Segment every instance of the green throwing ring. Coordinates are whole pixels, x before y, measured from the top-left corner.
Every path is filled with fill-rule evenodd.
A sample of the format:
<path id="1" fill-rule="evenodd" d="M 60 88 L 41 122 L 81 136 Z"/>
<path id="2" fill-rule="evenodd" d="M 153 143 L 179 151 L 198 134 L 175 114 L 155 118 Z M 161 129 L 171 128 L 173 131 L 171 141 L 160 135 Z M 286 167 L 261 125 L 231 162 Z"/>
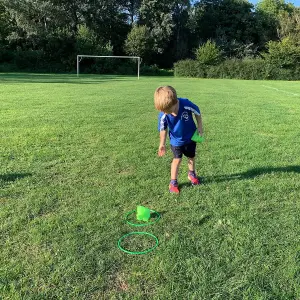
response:
<path id="1" fill-rule="evenodd" d="M 131 232 L 129 233 L 124 235 L 119 239 L 118 244 L 118 248 L 122 251 L 128 254 L 145 254 L 149 252 L 154 250 L 159 244 L 158 238 L 152 234 L 151 234 L 147 232 Z M 151 248 L 147 249 L 143 251 L 131 251 L 123 248 L 121 245 L 122 240 L 127 237 L 131 235 L 136 235 L 134 234 L 139 234 L 151 236 L 155 240 L 156 244 Z"/>
<path id="2" fill-rule="evenodd" d="M 150 209 L 151 214 L 152 213 L 154 213 L 158 216 L 157 217 L 153 222 L 148 222 L 139 224 L 130 222 L 128 219 L 128 217 L 132 214 L 136 212 L 136 210 L 133 210 L 127 213 L 125 219 L 126 221 L 129 225 L 139 227 L 151 225 L 157 222 L 161 217 L 161 216 L 157 211 L 153 210 Z"/>

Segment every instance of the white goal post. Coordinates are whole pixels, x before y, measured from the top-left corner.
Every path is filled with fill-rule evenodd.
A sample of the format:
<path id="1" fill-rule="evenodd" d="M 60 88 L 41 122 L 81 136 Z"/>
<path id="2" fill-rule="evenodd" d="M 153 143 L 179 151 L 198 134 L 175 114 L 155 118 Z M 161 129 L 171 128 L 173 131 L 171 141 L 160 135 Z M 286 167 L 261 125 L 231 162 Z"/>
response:
<path id="1" fill-rule="evenodd" d="M 137 59 L 138 63 L 138 72 L 137 70 L 138 80 L 140 76 L 140 67 L 141 59 L 140 57 L 130 56 L 105 56 L 87 55 L 77 55 L 77 77 L 79 77 L 80 69 L 80 62 L 84 57 L 89 58 L 122 58 Z"/>

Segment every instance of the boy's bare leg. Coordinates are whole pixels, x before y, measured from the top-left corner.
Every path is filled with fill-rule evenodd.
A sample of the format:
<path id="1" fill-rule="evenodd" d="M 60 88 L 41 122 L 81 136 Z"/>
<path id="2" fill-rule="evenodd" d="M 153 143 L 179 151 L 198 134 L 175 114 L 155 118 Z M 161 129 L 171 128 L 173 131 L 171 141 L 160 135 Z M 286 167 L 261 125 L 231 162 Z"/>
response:
<path id="1" fill-rule="evenodd" d="M 195 157 L 193 158 L 188 158 L 188 167 L 189 171 L 195 171 Z"/>
<path id="2" fill-rule="evenodd" d="M 191 181 L 192 185 L 199 185 L 201 183 L 195 172 L 195 158 L 188 158 L 188 169 L 189 167 L 188 179 Z"/>
<path id="3" fill-rule="evenodd" d="M 179 167 L 182 160 L 181 158 L 174 158 L 171 165 L 171 180 L 177 180 Z"/>

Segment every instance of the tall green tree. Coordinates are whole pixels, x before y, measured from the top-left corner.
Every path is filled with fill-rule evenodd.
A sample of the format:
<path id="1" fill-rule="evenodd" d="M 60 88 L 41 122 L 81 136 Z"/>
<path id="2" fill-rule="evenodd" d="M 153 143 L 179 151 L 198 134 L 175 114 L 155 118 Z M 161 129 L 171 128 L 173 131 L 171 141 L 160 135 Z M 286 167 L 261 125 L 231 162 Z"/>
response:
<path id="1" fill-rule="evenodd" d="M 141 1 L 143 0 L 123 0 L 121 3 L 121 5 L 125 13 L 128 17 L 128 20 L 131 25 L 132 25 L 138 20 L 139 16 L 139 10 L 141 5 Z"/>
<path id="2" fill-rule="evenodd" d="M 16 29 L 14 33 L 11 33 L 16 39 L 23 38 L 28 42 L 34 38 L 35 40 L 44 39 L 48 36 L 55 35 L 67 35 L 75 41 L 78 34 L 78 29 L 80 25 L 85 25 L 95 33 L 98 40 L 104 43 L 110 42 L 117 49 L 121 49 L 130 27 L 127 21 L 127 17 L 124 11 L 124 0 L 28 0 L 0 0 L 0 2 L 6 7 L 9 14 L 16 24 Z"/>
<path id="3" fill-rule="evenodd" d="M 147 63 L 151 62 L 151 58 L 153 46 L 153 41 L 151 37 L 150 31 L 148 27 L 144 25 L 141 26 L 135 25 L 129 33 L 125 42 L 125 50 L 127 54 L 134 56 L 138 56 L 142 57 L 143 61 Z"/>
<path id="4" fill-rule="evenodd" d="M 99 38 L 105 42 L 110 42 L 114 49 L 115 53 L 119 53 L 123 51 L 123 45 L 127 35 L 130 30 L 130 24 L 128 21 L 128 16 L 124 8 L 124 1 L 120 0 L 87 0 L 89 4 L 84 14 L 84 18 L 87 26 L 93 30 L 97 34 Z"/>
<path id="5" fill-rule="evenodd" d="M 172 15 L 172 0 L 143 0 L 141 4 L 140 11 L 140 15 L 139 24 L 145 25 L 149 28 L 154 42 L 153 46 L 153 50 L 157 53 L 162 54 L 164 51 L 172 35 L 174 25 Z"/>
<path id="6" fill-rule="evenodd" d="M 174 26 L 173 31 L 173 38 L 171 38 L 171 44 L 170 44 L 173 54 L 173 60 L 177 60 L 185 58 L 189 53 L 189 49 L 191 44 L 190 41 L 192 39 L 191 32 L 189 25 L 189 16 L 191 8 L 191 4 L 189 0 L 179 0 L 173 2 L 172 10 L 172 14 Z"/>
<path id="7" fill-rule="evenodd" d="M 226 55 L 229 56 L 242 55 L 237 53 L 240 49 L 244 49 L 255 42 L 256 38 L 255 27 L 255 16 L 253 10 L 253 5 L 246 0 L 201 0 L 195 4 L 195 8 L 193 14 L 193 23 L 195 28 L 197 45 L 202 44 L 209 39 L 215 40 L 224 50 Z"/>
<path id="8" fill-rule="evenodd" d="M 278 40 L 278 34 L 277 30 L 280 25 L 280 18 L 279 16 L 285 12 L 289 13 L 292 12 L 292 7 L 290 4 L 286 4 L 284 0 L 261 0 L 256 6 L 257 31 L 260 37 L 259 46 L 262 47 L 270 40 Z"/>
<path id="9" fill-rule="evenodd" d="M 84 22 L 84 14 L 87 9 L 88 5 L 85 0 L 48 0 L 54 9 L 52 11 L 60 27 L 67 28 L 70 32 L 74 38 L 77 34 L 78 30 L 78 26 Z"/>
<path id="10" fill-rule="evenodd" d="M 13 27 L 12 20 L 8 12 L 5 7 L 3 3 L 0 2 L 0 43 L 5 41 L 6 38 L 12 30 L 12 25 Z"/>
<path id="11" fill-rule="evenodd" d="M 293 40 L 298 44 L 300 44 L 300 8 L 298 7 L 294 7 L 292 13 L 289 13 L 285 11 L 280 14 L 279 17 L 279 27 L 277 31 L 278 35 L 281 40 L 284 38 L 289 37 Z"/>
<path id="12" fill-rule="evenodd" d="M 50 2 L 41 0 L 37 1 L 29 0 L 0 0 L 2 4 L 5 8 L 9 15 L 9 17 L 15 21 L 17 27 L 22 31 L 28 35 L 40 33 L 48 30 L 51 28 L 50 23 L 53 22 L 52 28 L 56 26 L 55 22 L 56 18 L 52 14 L 53 10 L 53 6 Z"/>

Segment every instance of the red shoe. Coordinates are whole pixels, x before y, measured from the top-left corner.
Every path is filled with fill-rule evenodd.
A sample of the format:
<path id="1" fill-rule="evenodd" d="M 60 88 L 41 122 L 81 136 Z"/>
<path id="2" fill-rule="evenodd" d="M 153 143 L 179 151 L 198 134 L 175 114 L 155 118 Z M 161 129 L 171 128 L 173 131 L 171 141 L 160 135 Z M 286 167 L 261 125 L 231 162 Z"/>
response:
<path id="1" fill-rule="evenodd" d="M 179 185 L 175 185 L 171 183 L 169 185 L 169 189 L 170 193 L 174 193 L 179 194 L 180 192 L 178 186 Z"/>
<path id="2" fill-rule="evenodd" d="M 196 175 L 194 172 L 194 174 L 190 173 L 188 175 L 188 179 L 189 179 L 192 185 L 200 185 L 201 183 L 199 179 Z"/>

